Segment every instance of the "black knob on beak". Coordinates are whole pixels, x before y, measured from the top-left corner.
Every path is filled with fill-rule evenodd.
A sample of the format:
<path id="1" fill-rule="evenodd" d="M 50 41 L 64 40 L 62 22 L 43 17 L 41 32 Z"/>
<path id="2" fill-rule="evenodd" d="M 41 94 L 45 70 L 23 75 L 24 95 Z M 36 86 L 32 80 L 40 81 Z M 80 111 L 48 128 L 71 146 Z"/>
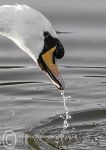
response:
<path id="1" fill-rule="evenodd" d="M 54 55 L 57 59 L 61 59 L 64 55 L 65 51 L 64 52 L 64 48 L 61 42 L 58 40 L 57 42 L 56 49 L 54 53 Z"/>

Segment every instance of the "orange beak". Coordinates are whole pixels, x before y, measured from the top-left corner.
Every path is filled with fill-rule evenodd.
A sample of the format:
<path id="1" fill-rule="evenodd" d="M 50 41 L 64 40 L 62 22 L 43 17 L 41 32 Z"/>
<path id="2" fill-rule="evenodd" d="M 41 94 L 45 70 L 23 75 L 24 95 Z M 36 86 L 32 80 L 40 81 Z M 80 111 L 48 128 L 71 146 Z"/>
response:
<path id="1" fill-rule="evenodd" d="M 56 47 L 54 47 L 52 48 L 43 54 L 41 55 L 42 59 L 42 64 L 41 62 L 40 66 L 44 73 L 46 73 L 46 76 L 47 74 L 52 81 L 54 85 L 56 85 L 57 88 L 61 90 L 65 89 L 64 88 L 64 83 L 59 70 L 55 60 L 54 55 L 53 56 L 55 49 L 56 51 Z"/>

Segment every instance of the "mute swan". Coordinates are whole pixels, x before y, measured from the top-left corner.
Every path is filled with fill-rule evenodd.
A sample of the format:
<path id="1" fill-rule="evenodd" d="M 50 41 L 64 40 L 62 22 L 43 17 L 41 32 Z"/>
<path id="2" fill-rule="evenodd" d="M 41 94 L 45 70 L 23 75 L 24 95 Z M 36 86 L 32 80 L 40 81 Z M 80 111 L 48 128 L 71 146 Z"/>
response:
<path id="1" fill-rule="evenodd" d="M 36 10 L 25 5 L 20 5 L 16 4 L 18 5 L 6 5 L 0 6 L 0 35 L 6 36 L 14 42 L 25 52 L 32 58 L 43 72 L 44 73 L 51 79 L 53 83 L 58 89 L 63 90 L 64 88 L 64 83 L 62 79 L 61 75 L 56 63 L 56 59 L 61 59 L 64 55 L 64 48 L 62 44 L 58 38 L 57 35 L 48 19 L 42 14 Z"/>

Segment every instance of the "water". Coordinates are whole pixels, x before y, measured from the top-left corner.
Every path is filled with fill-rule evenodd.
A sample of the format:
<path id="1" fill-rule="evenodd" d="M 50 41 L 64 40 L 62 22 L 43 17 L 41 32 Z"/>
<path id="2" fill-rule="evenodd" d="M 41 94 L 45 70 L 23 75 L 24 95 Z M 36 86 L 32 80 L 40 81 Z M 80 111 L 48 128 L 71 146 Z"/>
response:
<path id="1" fill-rule="evenodd" d="M 58 35 L 65 48 L 65 56 L 59 63 L 59 67 L 61 70 L 62 75 L 65 82 L 65 97 L 60 94 L 60 93 L 46 76 L 40 71 L 32 60 L 12 42 L 4 37 L 0 37 L 0 150 L 5 150 L 14 146 L 14 150 L 36 149 L 47 150 L 59 149 L 72 150 L 106 150 L 106 33 L 106 1 L 93 0 L 79 1 L 81 0 L 67 1 L 63 0 L 63 4 L 60 0 L 52 3 L 47 0 L 44 2 L 40 1 L 26 1 L 24 0 L 21 2 L 38 9 L 46 15 L 52 23 L 56 30 L 60 32 Z M 0 4 L 13 4 L 12 0 L 2 0 Z M 72 98 L 62 99 L 70 95 Z M 14 2 L 19 2 L 18 0 Z"/>
<path id="2" fill-rule="evenodd" d="M 60 117 L 62 117 L 64 119 L 63 130 L 66 130 L 68 126 L 68 119 L 72 118 L 71 117 L 70 115 L 69 117 L 69 111 L 67 105 L 66 107 L 66 103 L 67 99 L 70 99 L 70 96 L 67 96 L 66 98 L 64 91 L 61 91 L 61 95 L 63 96 L 64 105 L 65 113 L 65 119 L 64 117 L 60 115 Z"/>

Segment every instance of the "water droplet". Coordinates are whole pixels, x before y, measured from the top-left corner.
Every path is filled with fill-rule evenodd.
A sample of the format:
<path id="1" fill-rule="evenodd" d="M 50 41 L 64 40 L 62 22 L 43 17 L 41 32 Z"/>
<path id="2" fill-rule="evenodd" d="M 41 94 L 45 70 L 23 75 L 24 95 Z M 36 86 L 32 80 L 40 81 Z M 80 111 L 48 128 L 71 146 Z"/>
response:
<path id="1" fill-rule="evenodd" d="M 65 117 L 63 118 L 64 117 L 60 115 L 60 118 L 61 116 L 64 120 L 63 127 L 63 129 L 65 129 L 69 126 L 68 123 L 68 119 L 72 118 L 71 117 L 70 115 L 69 117 L 69 113 L 68 109 L 66 105 L 66 100 L 71 98 L 71 96 L 65 96 L 64 90 L 63 90 L 61 91 L 60 91 L 62 96 L 63 96 L 64 105 L 65 111 Z"/>
<path id="2" fill-rule="evenodd" d="M 15 114 L 14 110 L 11 110 L 10 112 L 13 117 Z"/>

